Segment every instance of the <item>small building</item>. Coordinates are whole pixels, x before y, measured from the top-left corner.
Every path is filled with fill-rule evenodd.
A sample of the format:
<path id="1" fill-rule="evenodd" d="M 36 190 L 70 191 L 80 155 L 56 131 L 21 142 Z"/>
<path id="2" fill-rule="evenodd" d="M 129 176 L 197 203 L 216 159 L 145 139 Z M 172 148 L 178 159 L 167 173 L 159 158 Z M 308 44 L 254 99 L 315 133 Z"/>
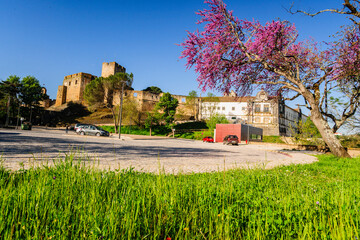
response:
<path id="1" fill-rule="evenodd" d="M 246 142 L 255 141 L 262 141 L 263 137 L 263 129 L 244 124 L 216 124 L 215 137 L 214 136 L 215 142 L 222 142 L 225 136 L 230 135 L 234 135 L 238 136 L 240 141 Z"/>

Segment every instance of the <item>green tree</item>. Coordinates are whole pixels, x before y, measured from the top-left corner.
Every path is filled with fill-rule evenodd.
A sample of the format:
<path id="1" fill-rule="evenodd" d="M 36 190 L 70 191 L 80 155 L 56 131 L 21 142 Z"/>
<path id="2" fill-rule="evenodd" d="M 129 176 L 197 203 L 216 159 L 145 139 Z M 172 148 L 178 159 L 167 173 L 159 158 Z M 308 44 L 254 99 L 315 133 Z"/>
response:
<path id="1" fill-rule="evenodd" d="M 12 75 L 8 77 L 6 81 L 2 81 L 0 84 L 0 90 L 5 98 L 7 99 L 6 102 L 6 115 L 5 126 L 8 126 L 9 122 L 10 112 L 10 108 L 12 103 L 17 102 L 18 106 L 20 104 L 18 96 L 21 88 L 20 76 Z"/>
<path id="2" fill-rule="evenodd" d="M 185 106 L 189 111 L 192 117 L 193 115 L 196 121 L 197 119 L 198 121 L 198 108 L 197 104 L 198 104 L 197 100 L 198 96 L 196 91 L 192 90 L 192 92 L 191 90 L 186 98 L 186 101 Z"/>
<path id="3" fill-rule="evenodd" d="M 152 136 L 152 130 L 153 126 L 158 124 L 158 114 L 155 112 L 147 112 L 147 117 L 145 121 L 145 128 L 149 129 L 150 136 Z"/>
<path id="4" fill-rule="evenodd" d="M 317 139 L 321 138 L 321 135 L 319 131 L 315 125 L 310 118 L 309 116 L 305 121 L 301 120 L 300 120 L 296 123 L 294 128 L 290 127 L 292 134 L 297 141 L 301 143 L 310 141 L 313 144 L 318 144 L 322 143 Z"/>
<path id="5" fill-rule="evenodd" d="M 42 88 L 40 84 L 39 80 L 32 76 L 26 76 L 21 80 L 20 97 L 23 103 L 28 106 L 30 107 L 34 105 L 38 105 L 39 101 L 40 101 L 46 98 L 42 91 Z"/>
<path id="6" fill-rule="evenodd" d="M 123 109 L 123 118 L 127 123 L 131 125 L 131 124 L 135 123 L 136 125 L 140 125 L 140 121 L 139 116 L 140 116 L 139 105 L 137 101 L 132 97 L 130 96 L 128 96 L 124 98 Z"/>
<path id="7" fill-rule="evenodd" d="M 26 76 L 21 80 L 21 84 L 19 96 L 21 100 L 30 110 L 30 118 L 29 120 L 31 123 L 32 119 L 32 107 L 38 105 L 40 101 L 45 99 L 49 97 L 48 96 L 42 92 L 42 88 L 40 84 L 39 80 L 32 76 Z"/>
<path id="8" fill-rule="evenodd" d="M 148 88 L 141 90 L 143 91 L 147 91 L 154 94 L 159 94 L 163 92 L 159 87 L 153 86 L 149 86 L 151 87 L 146 87 Z"/>
<path id="9" fill-rule="evenodd" d="M 104 78 L 100 77 L 93 80 L 88 84 L 86 86 L 84 92 L 84 98 L 85 100 L 88 104 L 90 109 L 92 110 L 97 108 L 104 107 L 104 102 L 105 92 L 103 83 L 103 79 Z"/>
<path id="10" fill-rule="evenodd" d="M 213 131 L 216 127 L 216 124 L 225 124 L 229 123 L 229 122 L 225 116 L 225 115 L 220 114 L 216 113 L 217 114 L 213 114 L 206 122 L 206 124 L 210 131 L 213 132 Z"/>
<path id="11" fill-rule="evenodd" d="M 155 111 L 158 111 L 160 115 L 159 120 L 165 121 L 165 123 L 168 128 L 172 128 L 173 127 L 174 117 L 176 113 L 176 109 L 178 105 L 178 101 L 176 98 L 172 97 L 170 93 L 166 92 L 168 93 L 164 93 L 155 107 Z"/>
<path id="12" fill-rule="evenodd" d="M 122 90 L 126 89 L 130 89 L 133 81 L 133 74 L 123 73 L 121 72 L 103 79 L 102 77 L 95 79 L 88 84 L 85 89 L 84 94 L 84 98 L 89 105 L 89 109 L 94 109 L 102 107 L 106 107 L 111 111 L 112 115 L 114 121 L 115 133 L 117 133 L 117 127 L 120 121 L 120 117 L 117 117 L 117 115 L 121 115 L 116 110 L 120 111 L 120 107 L 114 106 L 114 97 L 116 92 L 120 92 L 120 97 L 122 97 Z"/>

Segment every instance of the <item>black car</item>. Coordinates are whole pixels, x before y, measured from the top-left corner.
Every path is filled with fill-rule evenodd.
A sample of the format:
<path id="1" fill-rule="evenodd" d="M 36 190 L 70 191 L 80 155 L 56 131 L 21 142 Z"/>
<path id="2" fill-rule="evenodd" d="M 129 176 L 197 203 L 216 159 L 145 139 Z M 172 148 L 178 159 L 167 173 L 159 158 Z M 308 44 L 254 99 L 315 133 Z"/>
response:
<path id="1" fill-rule="evenodd" d="M 235 135 L 227 135 L 223 140 L 223 144 L 227 144 L 238 145 L 239 141 L 239 138 Z"/>

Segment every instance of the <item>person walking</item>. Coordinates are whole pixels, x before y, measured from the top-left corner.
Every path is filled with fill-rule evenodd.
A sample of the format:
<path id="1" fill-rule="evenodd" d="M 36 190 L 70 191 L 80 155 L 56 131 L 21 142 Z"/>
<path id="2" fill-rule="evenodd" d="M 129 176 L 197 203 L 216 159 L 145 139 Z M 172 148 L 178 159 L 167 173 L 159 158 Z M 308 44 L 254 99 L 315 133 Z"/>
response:
<path id="1" fill-rule="evenodd" d="M 70 126 L 66 125 L 66 134 L 68 134 L 68 131 L 69 127 Z"/>

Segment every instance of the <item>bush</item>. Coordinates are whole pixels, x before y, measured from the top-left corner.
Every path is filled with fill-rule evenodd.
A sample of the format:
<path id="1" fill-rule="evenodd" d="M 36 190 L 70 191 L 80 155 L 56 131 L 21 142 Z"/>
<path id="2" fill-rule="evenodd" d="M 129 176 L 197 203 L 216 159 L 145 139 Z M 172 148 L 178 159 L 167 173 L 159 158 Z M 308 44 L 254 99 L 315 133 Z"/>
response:
<path id="1" fill-rule="evenodd" d="M 360 148 L 360 136 L 358 135 L 352 135 L 348 136 L 339 136 L 340 141 L 343 146 L 349 148 Z"/>
<path id="2" fill-rule="evenodd" d="M 282 141 L 280 136 L 263 136 L 263 142 L 272 143 L 284 143 L 284 141 Z"/>
<path id="3" fill-rule="evenodd" d="M 205 122 L 198 121 L 196 122 L 187 122 L 175 125 L 175 127 L 174 128 L 178 130 L 183 129 L 206 129 L 208 128 Z"/>
<path id="4" fill-rule="evenodd" d="M 121 133 L 124 134 L 144 135 L 150 135 L 149 129 L 142 128 L 137 126 L 122 126 L 121 129 Z M 163 126 L 154 126 L 152 129 L 152 135 L 155 135 L 164 136 L 170 133 L 171 132 L 167 127 Z M 115 133 L 114 126 L 99 126 L 101 127 L 105 130 L 111 132 L 111 133 Z"/>

